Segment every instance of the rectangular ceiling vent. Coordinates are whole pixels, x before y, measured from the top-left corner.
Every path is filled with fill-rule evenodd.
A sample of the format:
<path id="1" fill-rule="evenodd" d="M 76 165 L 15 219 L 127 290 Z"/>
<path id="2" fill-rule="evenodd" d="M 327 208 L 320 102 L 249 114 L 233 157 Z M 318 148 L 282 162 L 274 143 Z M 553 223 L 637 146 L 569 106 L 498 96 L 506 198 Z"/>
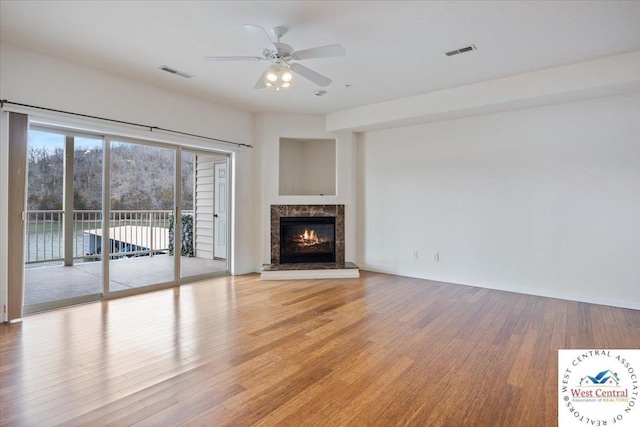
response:
<path id="1" fill-rule="evenodd" d="M 477 50 L 477 48 L 474 43 L 472 45 L 458 49 L 450 51 L 445 53 L 446 56 L 451 56 L 456 55 L 462 53 L 468 52 L 473 50 Z"/>
<path id="2" fill-rule="evenodd" d="M 165 71 L 169 73 L 178 75 L 185 78 L 190 78 L 194 76 L 181 71 L 176 70 L 165 65 L 164 65 L 159 68 L 159 69 L 163 71 Z"/>

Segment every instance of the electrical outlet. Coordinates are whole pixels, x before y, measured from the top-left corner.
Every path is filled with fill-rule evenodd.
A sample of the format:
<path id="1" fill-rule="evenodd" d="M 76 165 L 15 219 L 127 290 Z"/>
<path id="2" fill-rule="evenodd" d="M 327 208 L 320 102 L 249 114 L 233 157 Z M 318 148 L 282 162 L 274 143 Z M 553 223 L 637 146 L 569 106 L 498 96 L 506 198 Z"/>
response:
<path id="1" fill-rule="evenodd" d="M 433 255 L 433 261 L 438 262 L 439 262 L 439 252 L 435 253 Z"/>
<path id="2" fill-rule="evenodd" d="M 413 254 L 414 259 L 418 259 L 419 258 L 419 254 L 417 250 L 415 250 L 414 249 Z"/>

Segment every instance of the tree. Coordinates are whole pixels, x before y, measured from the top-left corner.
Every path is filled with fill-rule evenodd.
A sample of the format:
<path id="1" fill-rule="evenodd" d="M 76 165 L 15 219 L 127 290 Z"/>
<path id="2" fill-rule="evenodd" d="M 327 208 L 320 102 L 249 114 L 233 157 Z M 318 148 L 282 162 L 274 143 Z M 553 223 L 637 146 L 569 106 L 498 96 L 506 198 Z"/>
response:
<path id="1" fill-rule="evenodd" d="M 137 144 L 119 143 L 111 143 L 110 193 L 111 209 L 118 210 L 168 210 L 173 209 L 175 193 L 174 189 L 175 151 L 167 149 Z M 29 210 L 62 209 L 63 204 L 64 160 L 64 147 L 46 148 L 30 147 L 28 155 L 28 188 L 27 205 Z M 95 146 L 88 147 L 78 144 L 74 149 L 74 180 L 73 187 L 74 209 L 81 210 L 98 210 L 102 209 L 103 149 Z M 193 192 L 194 156 L 187 154 L 183 157 L 181 182 L 182 188 L 182 209 L 193 210 Z"/>

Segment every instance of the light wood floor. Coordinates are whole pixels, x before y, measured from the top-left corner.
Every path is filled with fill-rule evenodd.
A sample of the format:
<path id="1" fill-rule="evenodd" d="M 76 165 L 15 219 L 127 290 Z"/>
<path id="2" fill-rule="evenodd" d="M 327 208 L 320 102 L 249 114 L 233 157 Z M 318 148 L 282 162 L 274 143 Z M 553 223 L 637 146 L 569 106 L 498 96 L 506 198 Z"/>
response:
<path id="1" fill-rule="evenodd" d="M 360 279 L 261 282 L 258 275 L 218 278 L 171 290 L 94 303 L 26 317 L 22 323 L 0 326 L 0 400 L 1 424 L 24 426 L 126 425 L 291 426 L 313 425 L 522 426 L 554 426 L 557 421 L 557 348 L 640 348 L 640 311 L 558 300 L 364 272 Z"/>

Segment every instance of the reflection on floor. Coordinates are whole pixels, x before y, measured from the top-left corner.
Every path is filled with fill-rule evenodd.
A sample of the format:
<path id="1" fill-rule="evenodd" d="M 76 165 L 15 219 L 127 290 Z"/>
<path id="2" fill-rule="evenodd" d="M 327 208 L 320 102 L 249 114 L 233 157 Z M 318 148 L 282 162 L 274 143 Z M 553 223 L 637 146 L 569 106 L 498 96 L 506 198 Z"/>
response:
<path id="1" fill-rule="evenodd" d="M 100 262 L 85 262 L 66 267 L 62 266 L 33 267 L 25 269 L 25 306 L 47 302 L 101 293 L 102 266 Z M 152 257 L 125 258 L 109 261 L 109 290 L 116 291 L 174 281 L 174 257 L 170 255 L 156 255 Z M 181 257 L 181 277 L 187 277 L 223 271 L 227 271 L 227 263 L 223 260 L 214 260 L 191 257 Z"/>

